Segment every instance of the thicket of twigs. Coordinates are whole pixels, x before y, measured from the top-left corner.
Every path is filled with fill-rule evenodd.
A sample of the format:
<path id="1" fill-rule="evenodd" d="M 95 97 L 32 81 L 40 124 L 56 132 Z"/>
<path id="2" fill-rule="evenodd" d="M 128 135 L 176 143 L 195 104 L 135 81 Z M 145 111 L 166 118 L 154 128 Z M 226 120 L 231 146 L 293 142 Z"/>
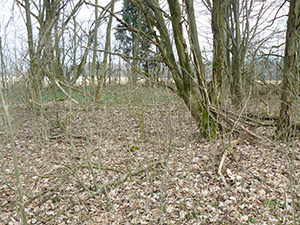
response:
<path id="1" fill-rule="evenodd" d="M 256 97 L 249 98 L 240 112 L 226 114 L 229 121 L 231 116 L 239 119 L 232 122 L 237 126 L 233 131 L 220 130 L 215 137 L 208 139 L 200 137 L 199 131 L 184 104 L 176 95 L 163 88 L 149 88 L 141 87 L 129 91 L 125 87 L 114 86 L 105 88 L 102 104 L 93 104 L 86 99 L 69 94 L 80 102 L 79 106 L 68 98 L 62 98 L 58 101 L 50 101 L 45 98 L 35 110 L 14 99 L 22 92 L 10 92 L 6 103 L 12 130 L 5 121 L 5 111 L 1 109 L 0 132 L 0 181 L 0 224 L 21 224 L 20 195 L 18 191 L 12 155 L 12 138 L 14 138 L 15 149 L 23 192 L 24 212 L 28 224 L 298 224 L 300 220 L 300 188 L 299 184 L 300 154 L 299 150 L 300 144 L 296 134 L 290 142 L 275 141 L 272 137 L 274 133 L 274 126 L 279 107 L 275 104 L 280 96 L 273 94 L 256 92 Z"/>

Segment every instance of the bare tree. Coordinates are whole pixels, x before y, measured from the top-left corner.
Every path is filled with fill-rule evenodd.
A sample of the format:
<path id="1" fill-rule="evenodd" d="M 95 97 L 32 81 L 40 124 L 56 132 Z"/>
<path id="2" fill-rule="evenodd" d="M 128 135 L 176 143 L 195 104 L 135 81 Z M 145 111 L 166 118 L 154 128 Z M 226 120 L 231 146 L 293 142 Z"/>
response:
<path id="1" fill-rule="evenodd" d="M 154 42 L 157 46 L 164 61 L 169 68 L 171 72 L 176 85 L 176 89 L 173 89 L 185 103 L 199 127 L 203 136 L 215 134 L 215 121 L 212 117 L 214 116 L 207 107 L 209 102 L 207 90 L 205 87 L 205 83 L 203 79 L 203 64 L 199 48 L 198 40 L 196 35 L 191 36 L 192 47 L 197 71 L 197 75 L 195 76 L 193 67 L 194 63 L 189 56 L 189 50 L 187 45 L 187 41 L 184 34 L 183 17 L 182 9 L 178 0 L 168 0 L 168 4 L 170 12 L 170 16 L 169 18 L 172 25 L 172 31 L 176 48 L 176 53 L 173 49 L 172 43 L 163 15 L 164 10 L 160 9 L 158 1 L 154 1 L 146 0 L 146 2 L 153 11 L 156 19 L 149 18 L 149 24 L 150 26 L 154 25 L 159 32 L 159 37 L 152 27 L 152 31 L 155 36 Z M 195 18 L 193 11 L 193 1 L 185 1 L 187 8 L 189 29 L 189 33 L 192 34 L 197 34 Z M 198 78 L 198 82 L 195 82 L 195 77 Z M 178 60 L 178 64 L 176 59 L 176 57 Z"/>
<path id="2" fill-rule="evenodd" d="M 95 100 L 99 102 L 100 100 L 101 102 L 101 97 L 105 80 L 106 69 L 108 57 L 108 52 L 110 47 L 111 31 L 112 22 L 113 18 L 112 14 L 111 14 L 109 18 L 109 20 L 106 31 L 106 36 L 105 49 L 104 56 L 100 73 L 98 84 L 96 92 L 96 98 Z M 115 0 L 112 0 L 110 4 L 111 4 L 110 7 L 112 13 L 114 12 L 114 10 Z"/>
<path id="3" fill-rule="evenodd" d="M 95 83 L 96 64 L 97 52 L 95 51 L 93 51 L 92 67 L 91 76 L 91 93 L 93 96 L 95 87 L 94 81 Z M 98 13 L 98 9 L 99 8 L 95 7 L 95 22 L 94 39 L 94 49 L 97 49 L 98 42 L 97 37 L 98 39 L 98 32 L 99 22 Z M 98 0 L 95 0 L 95 4 L 98 5 Z"/>
<path id="4" fill-rule="evenodd" d="M 59 43 L 67 25 L 73 16 L 80 8 L 84 1 L 79 1 L 72 9 L 69 15 L 60 25 L 60 29 L 58 31 L 58 27 L 60 11 L 67 5 L 68 1 L 64 2 L 59 0 L 48 0 L 38 3 L 25 0 L 25 4 L 18 0 L 14 0 L 25 10 L 26 16 L 27 39 L 30 62 L 29 81 L 32 95 L 31 97 L 33 101 L 38 101 L 38 91 L 40 87 L 40 84 L 44 76 L 44 69 L 50 69 L 55 74 L 62 77 L 62 65 L 60 57 L 62 53 L 59 47 Z M 38 38 L 35 45 L 33 39 L 32 17 L 39 23 Z M 32 4 L 35 10 L 31 9 Z"/>
<path id="5" fill-rule="evenodd" d="M 6 82 L 5 84 L 6 78 L 5 71 L 5 67 L 3 55 L 3 48 L 2 43 L 2 39 L 0 36 L 0 59 L 1 71 L 2 87 L 5 91 L 6 87 Z"/>
<path id="6" fill-rule="evenodd" d="M 225 25 L 224 15 L 226 7 L 227 7 L 230 1 L 226 0 L 213 0 L 213 3 L 211 11 L 211 27 L 213 35 L 213 55 L 212 70 L 213 88 L 211 93 L 213 102 L 217 101 L 218 102 L 220 97 L 220 93 L 222 84 L 222 80 L 226 76 L 225 69 L 225 34 L 224 36 L 225 29 L 224 25 Z"/>
<path id="7" fill-rule="evenodd" d="M 268 4 L 264 1 L 258 3 L 252 0 L 241 1 L 237 0 L 238 1 L 231 1 L 226 10 L 225 16 L 226 30 L 226 47 L 227 51 L 226 58 L 226 69 L 229 79 L 232 103 L 237 107 L 241 104 L 245 94 L 245 83 L 249 85 L 249 80 L 245 81 L 246 77 L 241 76 L 247 72 L 243 68 L 246 56 L 248 54 L 249 46 L 254 45 L 254 41 L 256 41 L 255 46 L 259 46 L 254 51 L 255 54 L 251 57 L 255 57 L 258 52 L 257 49 L 274 35 L 277 31 L 275 30 L 265 37 L 259 40 L 256 40 L 259 33 L 264 31 L 271 25 L 265 20 L 270 16 L 265 13 L 271 8 L 274 2 Z M 263 25 L 264 22 L 267 25 Z M 255 62 L 252 62 L 253 65 Z"/>
<path id="8" fill-rule="evenodd" d="M 286 41 L 284 61 L 284 73 L 282 90 L 281 97 L 281 107 L 280 112 L 279 121 L 276 132 L 279 138 L 283 139 L 288 140 L 292 132 L 293 104 L 294 106 L 295 96 L 300 92 L 297 88 L 296 82 L 299 82 L 299 77 L 297 77 L 297 69 L 296 64 L 299 59 L 298 50 L 299 52 L 299 44 L 298 40 L 299 34 L 300 4 L 300 0 L 291 0 L 290 2 L 288 18 L 287 22 Z"/>

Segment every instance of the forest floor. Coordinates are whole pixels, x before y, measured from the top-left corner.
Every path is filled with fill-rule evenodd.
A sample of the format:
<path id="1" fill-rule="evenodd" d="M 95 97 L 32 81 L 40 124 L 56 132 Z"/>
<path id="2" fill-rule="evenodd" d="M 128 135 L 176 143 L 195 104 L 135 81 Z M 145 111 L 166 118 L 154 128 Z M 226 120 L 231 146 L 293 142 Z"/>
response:
<path id="1" fill-rule="evenodd" d="M 300 142 L 297 138 L 287 143 L 272 140 L 275 127 L 252 127 L 251 131 L 262 139 L 255 138 L 244 131 L 237 133 L 219 133 L 209 140 L 201 138 L 197 127 L 183 103 L 174 95 L 160 89 L 150 92 L 143 89 L 125 93 L 119 90 L 105 91 L 103 104 L 97 106 L 86 104 L 79 106 L 68 100 L 61 101 L 58 108 L 53 102 L 43 102 L 46 109 L 34 114 L 32 110 L 22 106 L 11 106 L 10 110 L 19 165 L 23 187 L 26 216 L 29 224 L 300 224 Z M 0 224 L 21 224 L 16 209 L 18 201 L 9 134 L 2 112 L 0 118 Z M 220 175 L 218 171 L 223 155 L 225 160 Z M 252 110 L 262 110 L 261 107 L 252 106 Z M 57 126 L 58 120 L 61 126 Z"/>

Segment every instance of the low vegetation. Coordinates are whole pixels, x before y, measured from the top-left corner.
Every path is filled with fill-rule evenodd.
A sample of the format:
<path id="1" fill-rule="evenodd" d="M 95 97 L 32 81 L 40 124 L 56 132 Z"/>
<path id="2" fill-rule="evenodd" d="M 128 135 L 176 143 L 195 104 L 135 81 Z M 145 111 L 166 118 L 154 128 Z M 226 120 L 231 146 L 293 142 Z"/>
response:
<path id="1" fill-rule="evenodd" d="M 59 95 L 60 101 L 53 101 L 47 91 L 42 93 L 43 100 L 37 114 L 20 102 L 14 100 L 8 101 L 10 114 L 13 128 L 21 180 L 24 193 L 25 212 L 29 224 L 198 224 L 300 224 L 300 207 L 299 176 L 300 161 L 298 137 L 286 143 L 273 140 L 274 127 L 246 127 L 238 132 L 230 133 L 218 132 L 215 137 L 204 139 L 185 105 L 176 95 L 164 88 L 154 88 L 141 87 L 130 91 L 122 86 L 105 87 L 102 104 L 92 104 L 85 98 L 69 93 L 80 105 L 76 104 L 65 96 Z M 0 187 L 0 222 L 4 224 L 18 224 L 22 222 L 16 211 L 16 186 L 11 151 L 11 144 L 7 127 L 3 118 L 1 122 L 0 139 L 1 158 Z M 253 103 L 249 101 L 243 114 L 269 114 L 278 115 L 279 107 L 271 108 L 274 104 L 266 105 L 280 96 L 275 95 Z M 256 137 L 250 134 L 255 133 Z"/>

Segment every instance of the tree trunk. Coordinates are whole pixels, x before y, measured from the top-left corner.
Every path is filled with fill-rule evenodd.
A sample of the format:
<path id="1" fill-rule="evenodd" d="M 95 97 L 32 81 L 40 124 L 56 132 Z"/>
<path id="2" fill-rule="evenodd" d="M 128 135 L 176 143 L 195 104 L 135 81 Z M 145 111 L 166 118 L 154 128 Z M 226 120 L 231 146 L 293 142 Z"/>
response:
<path id="1" fill-rule="evenodd" d="M 213 0 L 212 17 L 211 15 L 212 26 L 211 24 L 213 36 L 213 54 L 212 77 L 212 83 L 211 100 L 213 104 L 219 102 L 220 94 L 222 83 L 222 78 L 224 77 L 225 73 L 225 60 L 224 29 L 224 11 L 226 7 L 223 3 L 225 1 L 221 0 Z"/>
<path id="2" fill-rule="evenodd" d="M 2 43 L 2 39 L 0 36 L 0 55 L 1 71 L 2 87 L 3 90 L 6 90 L 6 83 L 4 82 L 7 82 L 6 77 L 4 70 L 5 65 L 4 64 L 3 54 Z M 6 96 L 4 92 L 4 97 Z M 1 85 L 0 87 L 1 89 Z"/>
<path id="3" fill-rule="evenodd" d="M 232 101 L 235 106 L 239 106 L 241 104 L 243 96 L 242 95 L 242 89 L 241 70 L 242 66 L 241 57 L 241 40 L 239 16 L 240 12 L 239 4 L 240 4 L 239 0 L 235 1 L 232 1 L 233 9 L 233 16 L 234 18 L 232 22 L 233 22 L 234 29 L 235 33 L 234 40 L 232 43 L 232 68 L 231 66 L 232 78 L 231 87 Z"/>
<path id="4" fill-rule="evenodd" d="M 108 51 L 110 47 L 110 42 L 111 34 L 110 36 L 111 31 L 111 27 L 113 18 L 112 14 L 110 14 L 109 20 L 106 31 L 106 39 L 104 56 L 102 66 L 100 71 L 100 75 L 96 92 L 96 99 L 95 97 L 96 102 L 100 102 L 104 84 L 105 78 L 106 69 L 108 57 Z M 115 11 L 114 10 L 115 0 L 112 0 L 111 3 L 111 12 Z"/>
<path id="5" fill-rule="evenodd" d="M 291 0 L 290 4 L 287 25 L 286 37 L 286 41 L 284 61 L 284 73 L 282 90 L 281 97 L 281 105 L 279 121 L 277 127 L 276 133 L 278 138 L 288 140 L 291 135 L 292 129 L 292 122 L 291 124 L 292 116 L 292 111 L 293 103 L 295 99 L 294 95 L 295 93 L 295 81 L 299 79 L 295 77 L 296 75 L 297 50 L 300 46 L 297 46 L 297 41 L 299 33 L 299 20 L 300 0 Z"/>
<path id="6" fill-rule="evenodd" d="M 193 79 L 194 77 L 193 70 L 191 64 L 191 59 L 189 58 L 187 46 L 184 37 L 182 22 L 182 14 L 180 5 L 178 0 L 168 0 L 171 15 L 172 29 L 174 37 L 177 56 L 179 62 L 179 66 L 176 62 L 172 44 L 166 25 L 157 1 L 145 0 L 147 4 L 154 12 L 156 21 L 153 21 L 160 34 L 161 40 L 157 46 L 166 64 L 169 68 L 171 72 L 176 85 L 176 92 L 180 98 L 182 98 L 188 109 L 189 109 L 199 128 L 202 136 L 213 136 L 215 133 L 215 125 L 210 113 L 205 109 L 205 100 L 201 97 L 206 95 L 202 93 L 203 89 L 198 89 Z M 197 58 L 200 72 L 201 60 L 200 55 L 196 56 Z M 189 8 L 190 20 L 195 20 L 195 19 Z M 195 35 L 193 38 L 194 45 L 198 42 Z M 194 46 L 194 53 L 196 53 L 198 47 Z M 195 24 L 195 21 L 189 21 L 190 24 Z M 187 4 L 191 3 L 189 0 Z M 153 32 L 155 36 L 157 34 Z M 158 40 L 157 35 L 156 38 Z"/>
<path id="7" fill-rule="evenodd" d="M 93 36 L 94 34 L 94 47 L 92 63 L 91 80 L 91 94 L 94 95 L 95 88 L 95 84 L 96 62 L 97 54 L 96 50 L 98 45 L 97 39 L 99 22 L 98 13 L 98 9 L 99 8 L 95 7 L 95 26 Z M 95 4 L 98 5 L 98 0 L 95 0 Z"/>
<path id="8" fill-rule="evenodd" d="M 33 45 L 33 35 L 31 18 L 30 11 L 30 5 L 29 0 L 25 0 L 25 7 L 26 19 L 27 39 L 29 55 L 30 64 L 29 71 L 29 83 L 31 94 L 31 96 L 30 96 L 33 101 L 37 101 L 38 99 L 38 95 L 39 83 L 40 78 L 38 77 L 37 64 L 37 60 L 35 56 L 35 53 Z"/>
<path id="9" fill-rule="evenodd" d="M 197 81 L 199 86 L 203 88 L 206 88 L 206 78 L 202 56 L 199 43 L 198 36 L 197 28 L 195 18 L 194 11 L 193 0 L 185 0 L 185 2 L 187 13 L 189 23 L 189 27 L 188 32 L 190 37 L 191 47 L 196 68 Z M 203 95 L 204 99 L 207 99 L 204 97 Z"/>

